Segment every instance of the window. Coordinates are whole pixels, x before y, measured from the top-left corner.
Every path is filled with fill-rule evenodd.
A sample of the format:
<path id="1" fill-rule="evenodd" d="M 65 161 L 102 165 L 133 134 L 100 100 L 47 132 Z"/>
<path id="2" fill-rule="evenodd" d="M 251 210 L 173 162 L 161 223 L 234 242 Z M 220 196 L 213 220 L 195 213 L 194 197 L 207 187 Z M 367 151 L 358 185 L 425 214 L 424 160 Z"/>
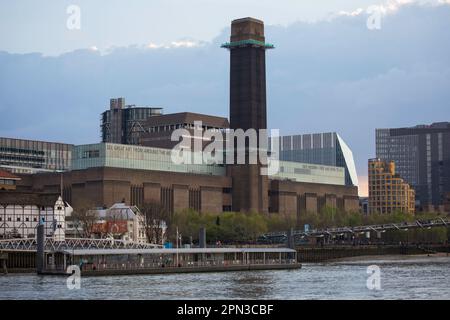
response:
<path id="1" fill-rule="evenodd" d="M 100 157 L 100 151 L 98 150 L 86 150 L 88 151 L 84 151 L 83 156 L 83 158 L 96 158 Z"/>

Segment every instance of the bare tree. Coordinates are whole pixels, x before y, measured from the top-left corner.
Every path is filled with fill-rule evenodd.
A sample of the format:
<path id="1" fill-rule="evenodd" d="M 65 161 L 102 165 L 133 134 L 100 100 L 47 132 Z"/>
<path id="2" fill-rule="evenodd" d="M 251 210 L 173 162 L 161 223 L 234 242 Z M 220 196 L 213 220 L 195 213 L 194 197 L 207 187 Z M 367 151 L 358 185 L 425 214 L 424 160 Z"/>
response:
<path id="1" fill-rule="evenodd" d="M 128 215 L 122 213 L 121 209 L 117 210 L 113 210 L 109 209 L 110 210 L 107 210 L 106 218 L 107 224 L 108 227 L 106 231 L 106 235 L 111 236 L 115 238 L 122 238 L 127 232 Z M 126 228 L 121 228 L 121 223 L 125 223 Z"/>
<path id="2" fill-rule="evenodd" d="M 143 215 L 143 220 L 146 238 L 149 243 L 156 243 L 160 244 L 163 240 L 163 226 L 168 223 L 169 216 L 166 209 L 160 204 L 155 202 L 148 202 L 143 204 L 140 208 L 140 210 Z"/>
<path id="3" fill-rule="evenodd" d="M 78 234 L 84 238 L 90 238 L 94 230 L 94 226 L 98 221 L 98 214 L 93 203 L 89 202 L 85 202 L 74 208 L 74 210 L 71 217 L 73 221 Z"/>

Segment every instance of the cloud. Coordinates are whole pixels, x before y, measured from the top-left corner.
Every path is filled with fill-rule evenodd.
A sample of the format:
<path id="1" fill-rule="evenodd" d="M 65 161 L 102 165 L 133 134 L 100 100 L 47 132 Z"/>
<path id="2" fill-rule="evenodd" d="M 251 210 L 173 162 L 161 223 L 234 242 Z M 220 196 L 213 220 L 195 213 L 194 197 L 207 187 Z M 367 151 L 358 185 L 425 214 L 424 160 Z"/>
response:
<path id="1" fill-rule="evenodd" d="M 353 17 L 362 15 L 367 14 L 379 13 L 383 16 L 394 14 L 404 6 L 413 5 L 427 5 L 436 6 L 450 3 L 450 0 L 388 0 L 384 3 L 371 5 L 364 9 L 363 8 L 359 8 L 353 11 L 344 11 L 346 10 L 338 11 L 336 15 L 331 15 L 331 17 L 340 16 L 349 16 Z"/>
<path id="2" fill-rule="evenodd" d="M 165 48 L 163 49 L 182 48 L 192 48 L 204 46 L 204 45 L 208 44 L 205 42 L 193 40 L 185 39 L 183 40 L 173 41 L 168 44 L 163 44 L 149 43 L 147 46 L 148 49 L 158 49 Z"/>
<path id="3" fill-rule="evenodd" d="M 340 11 L 339 10 L 338 15 L 351 16 L 357 16 L 363 13 L 365 11 L 361 8 L 359 8 L 354 11 L 350 12 L 346 11 Z"/>

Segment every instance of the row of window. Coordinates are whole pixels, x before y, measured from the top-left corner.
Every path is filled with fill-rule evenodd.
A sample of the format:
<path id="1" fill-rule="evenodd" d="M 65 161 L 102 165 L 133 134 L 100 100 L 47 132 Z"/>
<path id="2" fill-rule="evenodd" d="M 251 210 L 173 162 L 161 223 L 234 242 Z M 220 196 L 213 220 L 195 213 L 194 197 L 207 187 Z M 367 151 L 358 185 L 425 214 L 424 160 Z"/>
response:
<path id="1" fill-rule="evenodd" d="M 398 194 L 409 193 L 411 190 L 404 188 L 392 188 L 389 187 L 385 188 L 369 188 L 369 192 L 373 193 L 374 194 Z"/>
<path id="2" fill-rule="evenodd" d="M 372 203 L 368 205 L 373 208 L 381 208 L 381 207 L 394 209 L 395 208 L 409 208 L 408 204 L 406 203 L 393 203 L 387 204 L 383 203 L 373 204 Z M 414 208 L 414 206 L 410 207 L 413 208 Z"/>
<path id="3" fill-rule="evenodd" d="M 100 151 L 98 150 L 86 150 L 88 151 L 84 151 L 82 157 L 85 158 L 99 158 L 100 156 Z"/>
<path id="4" fill-rule="evenodd" d="M 402 197 L 404 198 L 409 196 L 413 197 L 414 195 L 414 193 L 406 192 L 371 192 L 370 191 L 369 196 L 373 198 L 378 197 L 385 197 L 383 198 L 390 197 Z"/>
<path id="5" fill-rule="evenodd" d="M 0 185 L 13 185 L 15 184 L 15 180 L 5 179 L 0 179 Z"/>
<path id="6" fill-rule="evenodd" d="M 27 162 L 31 162 L 44 163 L 46 159 L 42 158 L 37 158 L 28 156 L 24 156 L 6 155 L 0 154 L 0 160 L 7 161 L 14 161 Z"/>
<path id="7" fill-rule="evenodd" d="M 183 124 L 175 124 L 169 125 L 157 126 L 149 127 L 148 130 L 151 133 L 157 132 L 172 131 L 174 130 L 183 128 L 184 129 L 200 129 L 199 127 L 194 126 L 194 124 L 189 124 L 185 123 Z M 222 131 L 226 129 L 222 128 L 219 128 L 208 126 L 203 125 L 201 129 L 203 130 L 207 130 L 214 129 L 212 130 Z"/>
<path id="8" fill-rule="evenodd" d="M 11 222 L 12 221 L 12 217 L 7 217 L 5 221 Z M 30 222 L 30 217 L 25 217 L 24 221 L 26 222 Z M 22 221 L 20 217 L 16 217 L 16 221 L 19 222 L 21 222 Z M 37 217 L 33 217 L 32 220 L 33 222 L 37 222 Z M 4 221 L 3 220 L 3 217 L 0 216 L 0 222 Z M 40 219 L 44 222 L 45 222 L 45 218 L 43 217 Z"/>
<path id="9" fill-rule="evenodd" d="M 26 149 L 22 149 L 9 147 L 0 147 L 0 152 L 19 153 L 23 154 L 40 155 L 45 155 L 45 152 L 43 151 Z"/>

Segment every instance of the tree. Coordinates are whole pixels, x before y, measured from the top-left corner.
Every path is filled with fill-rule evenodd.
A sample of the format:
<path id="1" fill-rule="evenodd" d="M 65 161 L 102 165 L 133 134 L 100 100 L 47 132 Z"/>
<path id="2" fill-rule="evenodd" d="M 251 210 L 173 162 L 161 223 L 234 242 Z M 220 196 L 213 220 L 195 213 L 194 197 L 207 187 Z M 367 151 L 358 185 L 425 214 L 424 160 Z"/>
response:
<path id="1" fill-rule="evenodd" d="M 94 225 L 98 222 L 98 213 L 95 209 L 95 205 L 91 202 L 87 201 L 74 208 L 74 211 L 72 212 L 71 219 L 74 223 L 74 226 L 79 236 L 86 238 L 90 238 L 92 234 L 94 229 Z"/>
<path id="2" fill-rule="evenodd" d="M 114 238 L 121 238 L 128 232 L 127 227 L 123 227 L 122 224 L 127 225 L 128 221 L 128 215 L 123 216 L 122 210 L 115 210 L 107 209 L 105 218 L 106 222 L 106 228 L 101 235 L 102 239 L 105 235 L 105 234 Z"/>
<path id="3" fill-rule="evenodd" d="M 164 236 L 163 231 L 164 233 L 163 227 L 169 223 L 169 216 L 167 210 L 160 204 L 156 202 L 146 202 L 141 206 L 140 210 L 143 215 L 143 221 L 146 238 L 149 243 L 162 243 Z"/>

